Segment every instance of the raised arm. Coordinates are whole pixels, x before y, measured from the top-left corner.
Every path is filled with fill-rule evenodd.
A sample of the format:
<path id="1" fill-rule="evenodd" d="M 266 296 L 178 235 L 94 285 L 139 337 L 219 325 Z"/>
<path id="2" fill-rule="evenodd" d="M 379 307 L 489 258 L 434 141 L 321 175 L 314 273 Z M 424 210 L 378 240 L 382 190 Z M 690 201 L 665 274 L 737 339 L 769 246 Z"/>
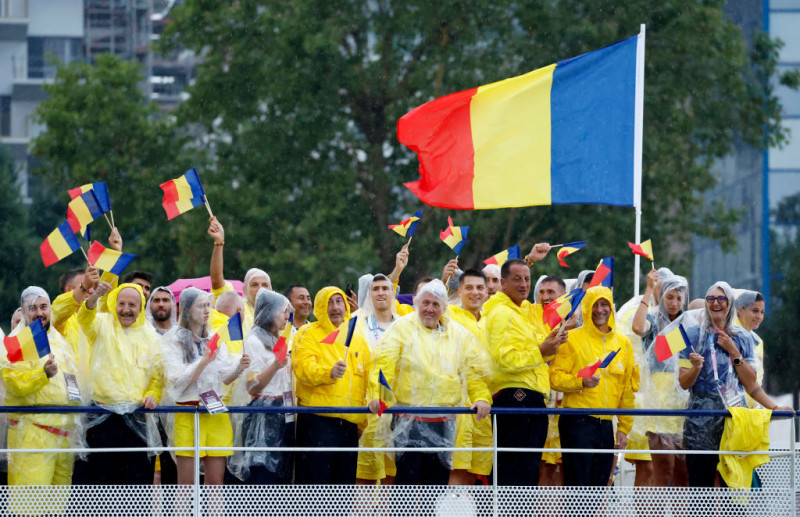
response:
<path id="1" fill-rule="evenodd" d="M 225 240 L 225 235 L 224 228 L 219 222 L 216 217 L 211 216 L 208 234 L 213 238 L 214 242 L 210 265 L 210 269 L 211 285 L 212 289 L 221 289 L 225 284 L 223 268 L 223 255 Z"/>

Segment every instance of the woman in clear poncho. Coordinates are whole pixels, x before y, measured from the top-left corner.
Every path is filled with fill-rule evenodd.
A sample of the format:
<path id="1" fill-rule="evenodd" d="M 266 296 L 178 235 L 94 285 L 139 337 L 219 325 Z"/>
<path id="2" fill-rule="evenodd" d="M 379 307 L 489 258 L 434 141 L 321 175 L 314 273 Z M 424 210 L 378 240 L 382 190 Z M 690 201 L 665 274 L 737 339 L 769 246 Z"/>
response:
<path id="1" fill-rule="evenodd" d="M 289 353 L 281 363 L 277 361 L 273 350 L 289 320 L 291 309 L 290 301 L 280 294 L 261 288 L 256 295 L 255 304 L 254 325 L 244 340 L 244 352 L 251 357 L 251 365 L 246 371 L 246 381 L 238 383 L 236 403 L 253 407 L 282 406 L 291 404 L 292 377 Z M 287 452 L 269 452 L 248 451 L 237 453 L 228 465 L 234 475 L 250 484 L 282 484 L 291 482 L 292 468 L 291 454 Z M 287 423 L 287 415 L 280 413 L 247 413 L 244 418 L 241 427 L 241 433 L 237 433 L 237 442 L 246 447 L 291 447 L 294 441 L 294 423 L 291 417 Z"/>
<path id="2" fill-rule="evenodd" d="M 681 387 L 689 390 L 688 410 L 721 410 L 730 407 L 746 407 L 745 393 L 749 393 L 754 399 L 768 409 L 781 409 L 766 394 L 757 383 L 756 374 L 758 363 L 752 338 L 742 327 L 734 324 L 733 289 L 725 282 L 717 282 L 709 288 L 706 294 L 705 306 L 700 317 L 693 311 L 686 312 L 659 333 L 665 334 L 682 323 L 690 345 L 680 352 L 679 363 L 680 368 L 679 379 Z M 718 450 L 724 427 L 724 418 L 713 416 L 691 416 L 684 419 L 684 445 L 687 450 Z M 719 455 L 686 455 L 690 487 L 714 487 Z"/>
<path id="3" fill-rule="evenodd" d="M 210 317 L 212 295 L 195 288 L 188 288 L 180 294 L 181 311 L 178 324 L 162 337 L 163 369 L 166 380 L 167 398 L 179 405 L 200 406 L 200 393 L 211 391 L 221 394 L 223 384 L 231 384 L 249 365 L 249 359 L 245 354 L 237 361 L 230 358 L 224 342 L 212 353 L 207 344 L 212 335 L 209 321 Z M 219 447 L 233 446 L 233 433 L 230 419 L 227 413 L 210 414 L 201 410 L 199 417 L 200 446 Z M 194 445 L 194 415 L 190 413 L 179 413 L 174 415 L 174 425 L 167 425 L 169 436 L 176 447 L 190 447 Z M 222 484 L 226 465 L 226 457 L 232 455 L 232 451 L 215 451 L 200 451 L 203 462 L 206 485 Z M 179 484 L 192 484 L 194 479 L 193 451 L 178 451 L 176 460 Z"/>
<path id="4" fill-rule="evenodd" d="M 682 409 L 686 407 L 687 393 L 680 386 L 678 378 L 678 358 L 676 354 L 661 362 L 657 359 L 655 351 L 656 336 L 684 312 L 688 299 L 688 282 L 684 277 L 675 275 L 668 271 L 650 271 L 647 277 L 647 288 L 632 323 L 632 330 L 642 338 L 643 363 L 640 368 L 642 375 L 640 393 L 645 395 L 647 407 L 657 409 Z M 649 448 L 653 450 L 677 450 L 683 448 L 682 437 L 683 417 L 646 417 L 644 421 Z M 689 486 L 685 455 L 657 454 L 653 456 L 653 486 Z M 652 294 L 657 301 L 656 307 L 648 311 L 647 302 Z"/>

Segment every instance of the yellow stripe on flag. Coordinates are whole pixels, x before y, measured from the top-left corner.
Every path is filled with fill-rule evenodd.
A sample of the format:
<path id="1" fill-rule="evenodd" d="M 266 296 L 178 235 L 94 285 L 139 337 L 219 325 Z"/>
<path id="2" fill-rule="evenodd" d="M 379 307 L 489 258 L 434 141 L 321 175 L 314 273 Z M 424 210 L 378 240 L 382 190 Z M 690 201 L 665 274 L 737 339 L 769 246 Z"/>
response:
<path id="1" fill-rule="evenodd" d="M 479 87 L 470 104 L 470 115 L 474 152 L 473 198 L 475 208 L 494 208 L 498 199 L 503 199 L 503 206 L 551 205 L 551 140 L 550 94 L 555 64 L 519 76 Z"/>

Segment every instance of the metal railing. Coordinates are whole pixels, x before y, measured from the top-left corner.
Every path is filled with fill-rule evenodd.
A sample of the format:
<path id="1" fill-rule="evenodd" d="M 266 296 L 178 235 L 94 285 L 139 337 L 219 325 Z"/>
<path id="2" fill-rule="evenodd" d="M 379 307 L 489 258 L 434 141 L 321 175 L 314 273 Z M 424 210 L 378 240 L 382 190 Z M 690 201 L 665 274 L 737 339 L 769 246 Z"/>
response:
<path id="1" fill-rule="evenodd" d="M 8 514 L 35 514 L 41 498 L 65 498 L 63 513 L 74 515 L 226 515 L 280 514 L 285 515 L 410 515 L 414 513 L 442 515 L 579 515 L 590 514 L 639 515 L 692 514 L 695 508 L 701 515 L 797 515 L 797 457 L 794 438 L 796 411 L 774 411 L 773 418 L 791 418 L 791 438 L 786 450 L 754 451 L 643 450 L 514 448 L 499 447 L 494 432 L 492 447 L 378 447 L 374 448 L 230 447 L 200 447 L 199 442 L 199 417 L 205 408 L 190 406 L 164 406 L 151 411 L 139 409 L 142 413 L 194 413 L 194 447 L 168 447 L 102 448 L 89 449 L 90 453 L 182 451 L 194 453 L 194 483 L 190 486 L 122 486 L 0 487 L 0 514 L 4 503 Z M 310 451 L 382 451 L 391 452 L 490 451 L 494 454 L 493 485 L 486 486 L 404 487 L 387 485 L 287 486 L 200 486 L 200 451 L 239 451 L 291 452 Z M 497 485 L 498 457 L 499 452 L 518 452 L 690 454 L 765 454 L 781 462 L 772 467 L 782 469 L 773 479 L 787 479 L 788 483 L 747 491 L 722 488 L 600 487 L 502 487 Z M 676 416 L 730 416 L 725 410 L 684 410 L 536 408 L 492 408 L 492 414 Z M 367 408 L 309 407 L 245 407 L 229 407 L 230 413 L 291 413 L 300 414 L 367 413 Z M 106 409 L 96 406 L 0 406 L 0 413 L 108 413 Z M 471 413 L 467 408 L 393 407 L 387 413 L 451 415 Z M 4 448 L 0 453 L 86 453 L 85 448 L 21 449 Z M 28 506 L 15 506 L 20 500 L 31 502 Z M 97 509 L 109 506 L 108 514 Z"/>

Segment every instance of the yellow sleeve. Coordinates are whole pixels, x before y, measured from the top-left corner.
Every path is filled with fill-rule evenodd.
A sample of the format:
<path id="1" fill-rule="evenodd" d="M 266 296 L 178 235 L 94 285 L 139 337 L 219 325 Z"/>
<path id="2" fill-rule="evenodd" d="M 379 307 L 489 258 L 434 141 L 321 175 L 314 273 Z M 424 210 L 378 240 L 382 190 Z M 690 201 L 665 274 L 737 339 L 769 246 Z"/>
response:
<path id="1" fill-rule="evenodd" d="M 481 357 L 486 355 L 477 339 L 472 336 L 470 336 L 467 342 L 469 347 L 466 381 L 467 381 L 467 389 L 470 399 L 473 403 L 480 400 L 492 404 L 492 397 L 485 380 L 486 376 L 489 372 L 489 368 L 486 360 Z"/>
<path id="2" fill-rule="evenodd" d="M 560 346 L 559 350 L 550 364 L 550 384 L 552 389 L 563 392 L 570 392 L 581 391 L 583 388 L 583 380 L 572 373 L 574 366 L 575 356 L 571 342 L 568 337 L 567 342 Z"/>
<path id="3" fill-rule="evenodd" d="M 160 401 L 162 396 L 163 383 L 163 376 L 160 367 L 157 371 L 152 374 L 143 397 L 153 396 L 156 400 L 156 401 Z"/>
<path id="4" fill-rule="evenodd" d="M 96 322 L 97 308 L 93 309 L 89 309 L 84 302 L 80 307 L 77 314 L 78 323 L 81 329 L 86 336 L 90 349 L 94 342 L 97 336 L 97 326 Z"/>
<path id="5" fill-rule="evenodd" d="M 101 275 L 100 280 L 109 283 L 111 286 L 112 290 L 117 288 L 119 283 L 119 277 L 109 272 L 105 272 Z M 108 293 L 102 296 L 98 301 L 97 307 L 100 312 L 111 312 L 107 305 L 107 299 Z"/>
<path id="6" fill-rule="evenodd" d="M 301 382 L 311 386 L 329 385 L 333 384 L 337 381 L 331 378 L 330 373 L 333 365 L 322 364 L 321 357 L 319 350 L 320 345 L 308 331 L 305 331 L 299 341 L 295 341 L 296 346 L 293 351 L 293 360 L 292 364 L 295 375 Z"/>
<path id="7" fill-rule="evenodd" d="M 51 305 L 51 323 L 56 330 L 63 335 L 65 334 L 65 326 L 68 319 L 78 311 L 80 304 L 75 300 L 73 292 L 67 292 L 57 296 Z"/>
<path id="8" fill-rule="evenodd" d="M 217 298 L 223 293 L 229 291 L 235 291 L 233 286 L 229 281 L 225 281 L 222 287 L 216 289 L 212 289 L 211 292 L 213 296 L 214 305 L 216 305 Z"/>
<path id="9" fill-rule="evenodd" d="M 28 396 L 36 393 L 49 383 L 49 379 L 46 374 L 43 367 L 39 367 L 31 370 L 14 370 L 7 368 L 2 368 L 2 376 L 7 392 L 17 396 Z"/>
<path id="10" fill-rule="evenodd" d="M 633 357 L 633 349 L 628 339 L 626 346 L 627 365 L 624 380 L 624 384 L 620 404 L 620 409 L 633 409 L 635 400 L 634 385 L 638 387 L 639 381 L 639 374 L 638 367 L 635 363 Z M 617 417 L 618 421 L 617 430 L 627 434 L 630 432 L 633 424 L 633 417 L 629 415 L 621 415 Z"/>
<path id="11" fill-rule="evenodd" d="M 402 317 L 415 311 L 414 310 L 413 306 L 406 305 L 404 304 L 400 304 L 396 298 L 392 301 L 395 305 L 395 309 L 398 315 Z"/>
<path id="12" fill-rule="evenodd" d="M 372 399 L 378 398 L 380 391 L 378 378 L 381 370 L 389 386 L 393 386 L 393 382 L 396 372 L 396 366 L 403 348 L 404 340 L 402 336 L 403 332 L 397 331 L 396 323 L 386 331 L 376 349 L 374 365 L 370 374 L 368 393 L 373 394 Z"/>
<path id="13" fill-rule="evenodd" d="M 498 308 L 489 315 L 486 331 L 488 351 L 493 361 L 497 366 L 499 370 L 507 372 L 532 369 L 544 362 L 538 344 L 543 341 L 537 333 L 532 337 L 519 329 L 516 333 L 512 327 L 514 323 L 514 314 L 510 311 L 504 311 Z"/>

